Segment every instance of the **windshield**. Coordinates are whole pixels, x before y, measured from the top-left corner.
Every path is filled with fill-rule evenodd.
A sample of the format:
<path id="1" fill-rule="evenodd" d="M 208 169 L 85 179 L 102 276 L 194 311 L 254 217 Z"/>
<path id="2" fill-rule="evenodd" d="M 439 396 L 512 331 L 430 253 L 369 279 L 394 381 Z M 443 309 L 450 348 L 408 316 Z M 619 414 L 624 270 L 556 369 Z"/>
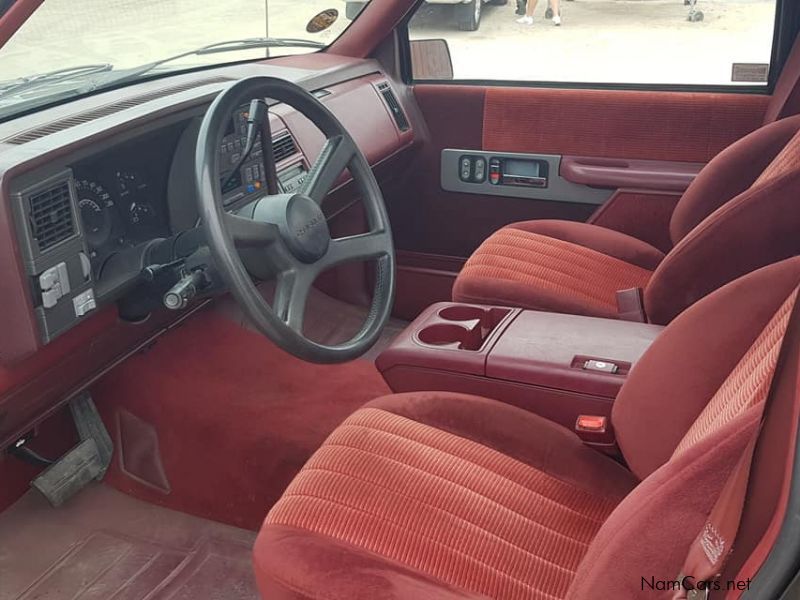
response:
<path id="1" fill-rule="evenodd" d="M 348 26 L 344 0 L 228 0 L 213 2 L 206 0 L 46 0 L 0 50 L 0 119 L 31 107 L 144 77 L 205 66 L 291 54 L 313 52 L 333 42 Z M 311 20 L 324 11 L 322 18 L 310 25 Z M 323 30 L 310 34 L 321 25 Z"/>

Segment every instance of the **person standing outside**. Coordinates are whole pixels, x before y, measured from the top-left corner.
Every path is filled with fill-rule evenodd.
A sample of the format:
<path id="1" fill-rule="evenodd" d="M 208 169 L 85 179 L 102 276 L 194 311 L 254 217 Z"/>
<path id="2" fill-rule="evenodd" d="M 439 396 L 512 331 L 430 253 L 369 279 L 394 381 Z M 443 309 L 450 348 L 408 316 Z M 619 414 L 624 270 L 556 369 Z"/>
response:
<path id="1" fill-rule="evenodd" d="M 516 19 L 517 23 L 528 25 L 533 25 L 534 21 L 533 16 L 538 0 L 528 0 L 524 16 Z M 550 0 L 548 3 L 548 12 L 552 11 L 552 21 L 554 25 L 559 26 L 561 25 L 560 7 L 560 0 Z"/>

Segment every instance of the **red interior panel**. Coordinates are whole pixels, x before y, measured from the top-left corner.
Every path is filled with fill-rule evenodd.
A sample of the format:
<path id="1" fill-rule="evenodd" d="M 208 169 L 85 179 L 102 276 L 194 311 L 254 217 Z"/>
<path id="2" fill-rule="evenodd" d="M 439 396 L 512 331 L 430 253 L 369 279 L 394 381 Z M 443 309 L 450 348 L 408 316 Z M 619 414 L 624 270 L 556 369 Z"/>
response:
<path id="1" fill-rule="evenodd" d="M 727 146 L 761 125 L 769 97 L 760 95 L 697 93 L 546 89 L 542 88 L 493 88 L 487 88 L 483 124 L 483 148 L 487 150 L 585 155 L 603 157 L 695 162 L 706 162 Z"/>
<path id="2" fill-rule="evenodd" d="M 56 407 L 93 378 L 97 377 L 129 353 L 161 334 L 176 316 L 164 309 L 143 324 L 128 324 L 118 320 L 116 310 L 111 308 L 99 313 L 52 342 L 27 359 L 13 364 L 0 364 L 0 447 L 10 443 L 35 423 L 45 417 Z"/>

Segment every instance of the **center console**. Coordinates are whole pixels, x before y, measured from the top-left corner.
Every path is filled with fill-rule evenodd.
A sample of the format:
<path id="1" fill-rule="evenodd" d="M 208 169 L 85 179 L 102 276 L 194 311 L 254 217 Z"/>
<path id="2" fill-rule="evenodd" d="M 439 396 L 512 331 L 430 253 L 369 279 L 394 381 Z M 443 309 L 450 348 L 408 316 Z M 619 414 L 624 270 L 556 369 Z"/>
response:
<path id="1" fill-rule="evenodd" d="M 516 405 L 575 430 L 587 443 L 600 446 L 613 446 L 614 436 L 609 420 L 614 400 L 631 369 L 663 328 L 659 326 L 632 322 L 491 306 L 439 303 L 427 308 L 377 359 L 375 363 L 394 392 L 441 390 L 475 394 Z"/>

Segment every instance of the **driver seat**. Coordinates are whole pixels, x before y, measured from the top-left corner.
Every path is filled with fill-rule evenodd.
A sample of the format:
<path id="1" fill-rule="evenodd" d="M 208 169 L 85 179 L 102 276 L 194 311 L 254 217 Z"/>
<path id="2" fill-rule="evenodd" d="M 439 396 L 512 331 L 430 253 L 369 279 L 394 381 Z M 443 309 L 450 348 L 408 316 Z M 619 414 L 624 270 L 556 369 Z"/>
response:
<path id="1" fill-rule="evenodd" d="M 672 215 L 669 228 L 673 246 L 666 255 L 647 243 L 623 233 L 587 223 L 552 220 L 530 221 L 510 224 L 489 236 L 468 260 L 454 283 L 453 300 L 458 302 L 490 304 L 617 319 L 625 311 L 656 324 L 666 324 L 691 304 L 728 282 L 758 268 L 800 254 L 800 214 L 797 210 L 797 192 L 800 187 L 800 114 L 764 126 L 728 147 L 707 164 L 682 196 Z M 617 292 L 641 289 L 641 301 L 637 291 L 618 305 Z"/>
<path id="2" fill-rule="evenodd" d="M 733 579 L 771 521 L 787 469 L 782 468 L 794 445 L 793 412 L 796 406 L 800 329 L 795 318 L 786 332 L 800 282 L 800 258 L 793 258 L 756 271 L 721 288 L 684 312 L 664 330 L 629 376 L 613 408 L 613 423 L 624 464 L 583 444 L 574 433 L 524 410 L 484 398 L 445 392 L 413 393 L 387 396 L 371 402 L 348 418 L 310 459 L 266 517 L 254 548 L 255 572 L 262 596 L 271 600 L 519 599 L 671 598 L 672 592 L 643 592 L 643 577 L 670 582 L 678 576 L 692 541 L 698 536 L 724 485 L 760 427 L 765 398 L 771 397 L 749 479 L 763 497 L 747 503 L 742 526 L 728 564 Z"/>

